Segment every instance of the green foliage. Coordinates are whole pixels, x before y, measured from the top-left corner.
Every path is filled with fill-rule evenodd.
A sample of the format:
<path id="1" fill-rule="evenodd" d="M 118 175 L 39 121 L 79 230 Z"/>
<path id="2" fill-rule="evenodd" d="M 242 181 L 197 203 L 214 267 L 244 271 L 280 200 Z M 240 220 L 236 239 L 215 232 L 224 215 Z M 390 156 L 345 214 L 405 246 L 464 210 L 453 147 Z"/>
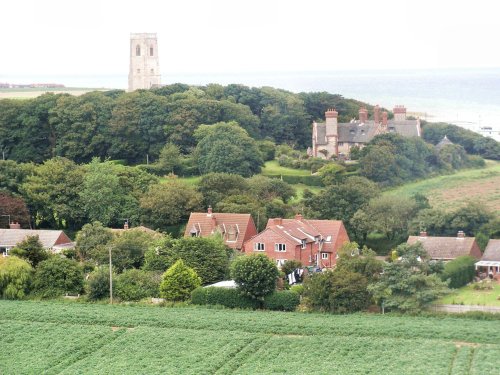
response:
<path id="1" fill-rule="evenodd" d="M 171 143 L 167 143 L 161 150 L 156 166 L 160 173 L 168 173 L 172 172 L 173 173 L 177 172 L 180 167 L 182 163 L 181 156 L 180 147 L 176 145 Z"/>
<path id="2" fill-rule="evenodd" d="M 274 199 L 279 198 L 285 203 L 295 196 L 295 192 L 294 188 L 287 183 L 281 180 L 268 178 L 269 177 L 262 176 L 253 176 L 252 178 L 248 179 L 248 183 L 250 191 L 257 199 L 262 200 L 269 201 Z"/>
<path id="3" fill-rule="evenodd" d="M 264 298 L 263 307 L 265 309 L 279 311 L 294 311 L 300 303 L 300 298 L 299 294 L 293 291 L 289 290 L 284 290 L 282 291 L 276 291 L 268 295 Z"/>
<path id="4" fill-rule="evenodd" d="M 449 280 L 449 288 L 459 288 L 469 283 L 474 279 L 475 273 L 475 263 L 478 261 L 474 258 L 469 256 L 460 256 L 449 262 L 444 265 L 444 269 L 441 275 L 441 279 L 444 281 Z"/>
<path id="5" fill-rule="evenodd" d="M 203 202 L 206 207 L 210 206 L 214 207 L 222 200 L 231 195 L 242 194 L 249 189 L 247 180 L 241 176 L 236 174 L 220 173 L 209 173 L 202 177 L 198 185 L 198 190 L 203 196 Z"/>
<path id="6" fill-rule="evenodd" d="M 145 252 L 155 239 L 154 235 L 140 231 L 141 230 L 130 229 L 118 235 L 105 247 L 100 247 L 98 252 L 96 252 L 95 260 L 100 264 L 105 264 L 109 262 L 109 254 L 108 247 L 111 248 L 113 266 L 118 271 L 133 268 L 139 268 L 143 265 Z"/>
<path id="7" fill-rule="evenodd" d="M 85 289 L 87 296 L 89 300 L 94 301 L 106 298 L 109 298 L 110 286 L 110 278 L 109 267 L 105 266 L 100 266 L 90 273 L 86 281 L 85 285 Z M 115 279 L 116 275 L 113 275 L 113 279 Z"/>
<path id="8" fill-rule="evenodd" d="M 199 287 L 191 292 L 191 303 L 198 305 L 221 305 L 229 308 L 250 309 L 255 309 L 259 307 L 258 301 L 244 296 L 236 289 L 231 288 L 209 287 Z"/>
<path id="9" fill-rule="evenodd" d="M 183 301 L 189 298 L 192 291 L 201 285 L 201 281 L 196 272 L 191 268 L 186 266 L 181 258 L 163 274 L 162 281 L 160 285 L 160 296 L 171 301 Z"/>
<path id="10" fill-rule="evenodd" d="M 401 244 L 397 249 L 398 258 L 393 262 L 384 265 L 383 273 L 377 282 L 369 286 L 368 289 L 383 306 L 392 310 L 397 310 L 405 312 L 419 312 L 429 306 L 432 302 L 448 293 L 447 283 L 442 281 L 438 274 L 430 274 L 432 268 L 427 255 L 421 244 L 421 242 L 414 245 Z"/>
<path id="11" fill-rule="evenodd" d="M 370 296 L 367 290 L 368 281 L 363 275 L 345 270 L 336 270 L 312 274 L 304 280 L 304 298 L 310 309 L 321 311 L 325 311 L 333 313 L 350 313 L 362 310 L 368 307 L 370 303 Z"/>
<path id="12" fill-rule="evenodd" d="M 58 297 L 67 294 L 80 294 L 83 289 L 83 268 L 78 262 L 58 256 L 52 256 L 41 262 L 38 266 L 34 274 L 33 287 L 33 293 L 43 298 L 54 297 Z"/>
<path id="13" fill-rule="evenodd" d="M 41 243 L 38 235 L 33 236 L 28 236 L 22 241 L 15 246 L 10 252 L 11 255 L 16 256 L 20 258 L 26 259 L 32 266 L 36 268 L 39 263 L 47 258 L 48 254 Z"/>
<path id="14" fill-rule="evenodd" d="M 324 186 L 322 178 L 320 176 L 314 175 L 301 176 L 293 175 L 282 175 L 266 174 L 266 177 L 276 179 L 280 179 L 289 184 L 295 185 L 296 184 L 303 184 L 309 186 Z"/>
<path id="15" fill-rule="evenodd" d="M 0 294 L 2 298 L 9 299 L 23 299 L 27 294 L 31 285 L 33 270 L 30 264 L 26 261 L 15 256 L 10 256 L 8 257 L 0 257 Z"/>
<path id="16" fill-rule="evenodd" d="M 251 254 L 251 255 L 240 257 L 235 259 L 231 266 L 231 276 L 236 282 L 241 293 L 253 299 L 262 300 L 267 295 L 275 291 L 277 280 L 279 273 L 275 263 L 264 254 Z"/>
<path id="17" fill-rule="evenodd" d="M 336 264 L 336 270 L 358 273 L 366 277 L 369 282 L 377 279 L 382 271 L 384 262 L 375 258 L 376 254 L 374 251 L 364 247 L 360 251 L 359 246 L 356 242 L 346 242 L 338 251 L 338 258 Z"/>
<path id="18" fill-rule="evenodd" d="M 269 140 L 262 140 L 257 142 L 257 145 L 261 154 L 263 161 L 266 162 L 264 161 L 274 160 L 275 156 L 275 150 L 276 146 L 275 143 Z"/>
<path id="19" fill-rule="evenodd" d="M 238 174 L 247 177 L 260 172 L 263 161 L 256 142 L 248 135 L 248 133 L 235 122 L 201 126 L 195 133 L 195 137 L 200 140 L 195 151 L 199 169 L 201 174 L 213 172 L 221 172 Z"/>
<path id="20" fill-rule="evenodd" d="M 76 244 L 75 249 L 80 260 L 89 259 L 92 253 L 98 252 L 110 242 L 113 238 L 113 235 L 110 229 L 104 227 L 100 222 L 96 221 L 96 222 L 85 224 L 76 236 Z"/>
<path id="21" fill-rule="evenodd" d="M 346 168 L 341 165 L 333 163 L 325 165 L 318 170 L 318 173 L 321 177 L 324 185 L 327 186 L 332 185 L 339 181 L 340 176 L 344 173 Z"/>
<path id="22" fill-rule="evenodd" d="M 114 293 L 120 300 L 127 301 L 137 301 L 149 297 L 159 297 L 159 287 L 161 279 L 161 275 L 156 273 L 135 269 L 129 269 L 118 275 L 114 284 Z"/>
<path id="23" fill-rule="evenodd" d="M 299 261 L 294 259 L 292 259 L 287 261 L 282 265 L 281 270 L 285 275 L 287 275 L 291 273 L 298 268 L 302 268 L 303 264 Z"/>
<path id="24" fill-rule="evenodd" d="M 163 230 L 170 225 L 174 225 L 186 220 L 191 212 L 199 210 L 202 200 L 202 196 L 192 187 L 174 179 L 172 179 L 164 183 L 152 185 L 147 192 L 140 200 L 143 221 L 146 225 Z"/>

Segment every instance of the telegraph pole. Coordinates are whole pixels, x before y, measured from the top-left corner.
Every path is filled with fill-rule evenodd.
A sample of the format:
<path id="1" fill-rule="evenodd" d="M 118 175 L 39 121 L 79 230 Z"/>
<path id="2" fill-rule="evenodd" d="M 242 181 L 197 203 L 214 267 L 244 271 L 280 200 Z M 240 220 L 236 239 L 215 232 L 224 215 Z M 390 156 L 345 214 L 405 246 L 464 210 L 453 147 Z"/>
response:
<path id="1" fill-rule="evenodd" d="M 110 304 L 113 304 L 113 290 L 112 271 L 112 257 L 111 246 L 108 246 L 109 254 L 109 263 L 110 281 Z"/>

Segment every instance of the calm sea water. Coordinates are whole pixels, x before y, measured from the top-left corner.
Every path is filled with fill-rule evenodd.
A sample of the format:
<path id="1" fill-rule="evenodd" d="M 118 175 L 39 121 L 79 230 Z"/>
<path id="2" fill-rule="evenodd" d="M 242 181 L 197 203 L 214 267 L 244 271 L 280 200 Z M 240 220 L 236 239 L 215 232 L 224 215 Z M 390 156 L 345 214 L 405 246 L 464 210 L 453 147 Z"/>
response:
<path id="1" fill-rule="evenodd" d="M 383 106 L 390 109 L 397 104 L 404 104 L 410 112 L 416 112 L 429 121 L 443 121 L 457 124 L 475 131 L 481 127 L 490 126 L 496 131 L 500 132 L 500 68 L 496 69 L 462 70 L 411 70 L 389 71 L 356 71 L 273 73 L 237 74 L 195 74 L 173 75 L 163 74 L 162 83 L 181 82 L 194 85 L 239 83 L 255 87 L 268 86 L 281 88 L 296 92 L 325 91 Z M 78 76 L 9 76 L 0 74 L 0 82 L 22 83 L 41 82 L 61 83 L 69 87 L 126 88 L 128 75 Z"/>

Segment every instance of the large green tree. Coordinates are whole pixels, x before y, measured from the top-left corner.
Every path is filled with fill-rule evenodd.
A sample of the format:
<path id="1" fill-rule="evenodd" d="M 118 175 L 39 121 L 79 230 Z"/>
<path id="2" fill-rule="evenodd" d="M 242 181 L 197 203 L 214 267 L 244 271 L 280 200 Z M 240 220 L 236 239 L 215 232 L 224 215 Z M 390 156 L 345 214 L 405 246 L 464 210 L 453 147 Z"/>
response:
<path id="1" fill-rule="evenodd" d="M 30 264 L 26 261 L 15 256 L 11 256 L 7 257 L 0 257 L 0 297 L 8 299 L 21 299 L 27 295 L 31 284 L 33 274 L 33 270 Z"/>
<path id="2" fill-rule="evenodd" d="M 47 258 L 48 254 L 41 243 L 38 235 L 33 236 L 27 236 L 24 240 L 19 243 L 10 251 L 11 255 L 26 259 L 32 266 L 36 268 L 39 263 Z"/>
<path id="3" fill-rule="evenodd" d="M 263 254 L 253 254 L 246 256 L 242 256 L 235 259 L 231 266 L 231 276 L 235 281 L 242 294 L 253 299 L 262 300 L 267 295 L 275 291 L 279 274 L 279 272 L 273 260 L 272 260 Z"/>
<path id="4" fill-rule="evenodd" d="M 195 136 L 199 141 L 195 151 L 200 173 L 204 174 L 212 172 L 221 172 L 238 174 L 247 177 L 260 172 L 263 161 L 256 142 L 248 134 L 248 133 L 235 122 L 230 122 L 202 126 L 195 132 Z"/>

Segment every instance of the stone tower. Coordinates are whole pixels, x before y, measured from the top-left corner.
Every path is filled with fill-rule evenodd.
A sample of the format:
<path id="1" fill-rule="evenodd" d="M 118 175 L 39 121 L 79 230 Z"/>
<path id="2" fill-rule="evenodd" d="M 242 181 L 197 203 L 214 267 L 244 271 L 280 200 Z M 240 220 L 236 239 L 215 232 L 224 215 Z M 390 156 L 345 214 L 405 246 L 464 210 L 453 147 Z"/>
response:
<path id="1" fill-rule="evenodd" d="M 137 89 L 148 89 L 154 86 L 161 84 L 161 79 L 159 65 L 157 38 L 156 33 L 131 33 L 130 38 L 130 65 L 128 91 L 133 91 Z"/>

